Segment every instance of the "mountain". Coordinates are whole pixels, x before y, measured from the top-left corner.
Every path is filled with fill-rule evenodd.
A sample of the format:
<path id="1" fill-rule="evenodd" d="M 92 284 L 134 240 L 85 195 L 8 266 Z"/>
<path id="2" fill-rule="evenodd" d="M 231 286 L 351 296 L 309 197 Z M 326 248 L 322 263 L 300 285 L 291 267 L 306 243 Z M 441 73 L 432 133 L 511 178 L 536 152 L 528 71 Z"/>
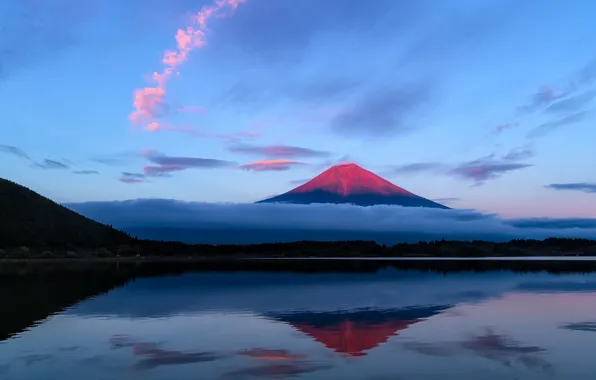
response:
<path id="1" fill-rule="evenodd" d="M 351 163 L 334 166 L 302 185 L 283 194 L 257 202 L 258 203 L 286 203 L 297 204 L 330 203 L 338 204 L 345 203 L 361 206 L 384 205 L 396 205 L 410 207 L 423 207 L 448 209 L 448 207 L 419 196 L 408 191 L 355 164 Z"/>
<path id="2" fill-rule="evenodd" d="M 5 179 L 0 178 L 0 242 L 3 247 L 32 246 L 57 246 L 76 245 L 87 246 L 117 244 L 131 240 L 127 235 L 108 226 L 96 222 L 50 200 L 27 188 Z"/>

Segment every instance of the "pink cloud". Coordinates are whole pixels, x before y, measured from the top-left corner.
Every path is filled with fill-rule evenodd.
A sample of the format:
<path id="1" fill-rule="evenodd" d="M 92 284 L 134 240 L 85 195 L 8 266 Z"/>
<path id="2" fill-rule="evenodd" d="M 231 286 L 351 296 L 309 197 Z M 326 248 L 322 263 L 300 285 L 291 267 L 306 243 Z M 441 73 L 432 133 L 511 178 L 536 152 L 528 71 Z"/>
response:
<path id="1" fill-rule="evenodd" d="M 279 159 L 275 160 L 265 160 L 257 161 L 246 164 L 240 166 L 240 168 L 247 170 L 256 171 L 280 171 L 287 170 L 294 166 L 301 165 L 306 165 L 306 163 L 298 161 L 285 159 Z"/>
<path id="2" fill-rule="evenodd" d="M 135 107 L 135 111 L 130 116 L 130 120 L 134 123 L 143 123 L 156 117 L 158 110 L 164 106 L 165 89 L 158 87 L 148 87 L 135 90 L 133 105 Z"/>
<path id="3" fill-rule="evenodd" d="M 176 50 L 165 50 L 162 62 L 166 67 L 160 72 L 154 72 L 151 79 L 157 84 L 153 87 L 147 87 L 135 90 L 133 104 L 134 110 L 129 117 L 134 124 L 142 124 L 148 131 L 164 130 L 153 120 L 159 116 L 159 111 L 165 107 L 165 102 L 167 82 L 176 71 L 178 66 L 187 61 L 192 50 L 199 48 L 205 45 L 205 35 L 208 30 L 207 25 L 207 21 L 223 9 L 227 7 L 235 10 L 241 4 L 247 0 L 217 0 L 214 5 L 209 5 L 205 6 L 191 18 L 192 24 L 183 29 L 178 29 L 175 35 L 176 45 Z"/>

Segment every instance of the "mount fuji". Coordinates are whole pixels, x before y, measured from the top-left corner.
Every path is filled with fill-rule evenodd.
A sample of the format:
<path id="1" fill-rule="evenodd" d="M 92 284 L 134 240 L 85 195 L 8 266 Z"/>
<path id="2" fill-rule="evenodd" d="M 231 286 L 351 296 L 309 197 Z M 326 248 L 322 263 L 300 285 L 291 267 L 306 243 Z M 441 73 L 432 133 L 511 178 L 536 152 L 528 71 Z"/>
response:
<path id="1" fill-rule="evenodd" d="M 345 203 L 361 206 L 384 205 L 397 205 L 407 207 L 420 207 L 448 209 L 448 207 L 412 193 L 355 164 L 351 163 L 333 166 L 306 183 L 294 189 L 280 195 L 257 202 L 258 203 L 279 203 L 302 204 L 327 203 L 340 204 Z"/>

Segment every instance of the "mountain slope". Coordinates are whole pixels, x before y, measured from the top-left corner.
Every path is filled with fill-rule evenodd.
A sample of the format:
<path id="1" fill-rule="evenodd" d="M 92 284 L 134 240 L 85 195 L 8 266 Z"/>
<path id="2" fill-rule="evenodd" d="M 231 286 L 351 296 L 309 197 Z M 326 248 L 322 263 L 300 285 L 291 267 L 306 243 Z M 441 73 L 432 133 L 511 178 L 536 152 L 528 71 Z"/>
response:
<path id="1" fill-rule="evenodd" d="M 448 207 L 429 200 L 412 193 L 355 164 L 344 164 L 332 167 L 301 186 L 277 196 L 257 202 L 258 203 L 284 203 L 301 204 L 324 203 L 347 203 L 361 206 L 384 205 L 397 205 L 409 207 L 424 207 L 449 209 Z"/>
<path id="2" fill-rule="evenodd" d="M 46 198 L 27 188 L 10 181 L 0 178 L 0 243 L 3 247 L 20 246 L 64 246 L 68 244 L 73 245 L 90 246 L 108 244 L 118 244 L 131 240 L 126 234 L 82 216 Z"/>

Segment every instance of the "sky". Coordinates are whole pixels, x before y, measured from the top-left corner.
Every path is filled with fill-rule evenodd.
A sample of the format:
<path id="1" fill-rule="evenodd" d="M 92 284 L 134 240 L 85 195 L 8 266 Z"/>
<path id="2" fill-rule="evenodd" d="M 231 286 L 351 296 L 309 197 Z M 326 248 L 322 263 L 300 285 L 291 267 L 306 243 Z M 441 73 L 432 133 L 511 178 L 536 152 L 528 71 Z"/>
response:
<path id="1" fill-rule="evenodd" d="M 75 202 L 159 198 L 199 202 L 252 202 L 290 190 L 338 162 L 355 162 L 414 193 L 456 208 L 471 209 L 505 218 L 587 218 L 596 216 L 596 185 L 593 144 L 596 98 L 595 3 L 583 0 L 422 0 L 418 1 L 394 0 L 222 0 L 212 1 L 170 0 L 89 0 L 84 3 L 74 0 L 26 0 L 0 3 L 0 96 L 3 106 L 0 115 L 0 176 L 24 185 L 58 202 Z"/>

